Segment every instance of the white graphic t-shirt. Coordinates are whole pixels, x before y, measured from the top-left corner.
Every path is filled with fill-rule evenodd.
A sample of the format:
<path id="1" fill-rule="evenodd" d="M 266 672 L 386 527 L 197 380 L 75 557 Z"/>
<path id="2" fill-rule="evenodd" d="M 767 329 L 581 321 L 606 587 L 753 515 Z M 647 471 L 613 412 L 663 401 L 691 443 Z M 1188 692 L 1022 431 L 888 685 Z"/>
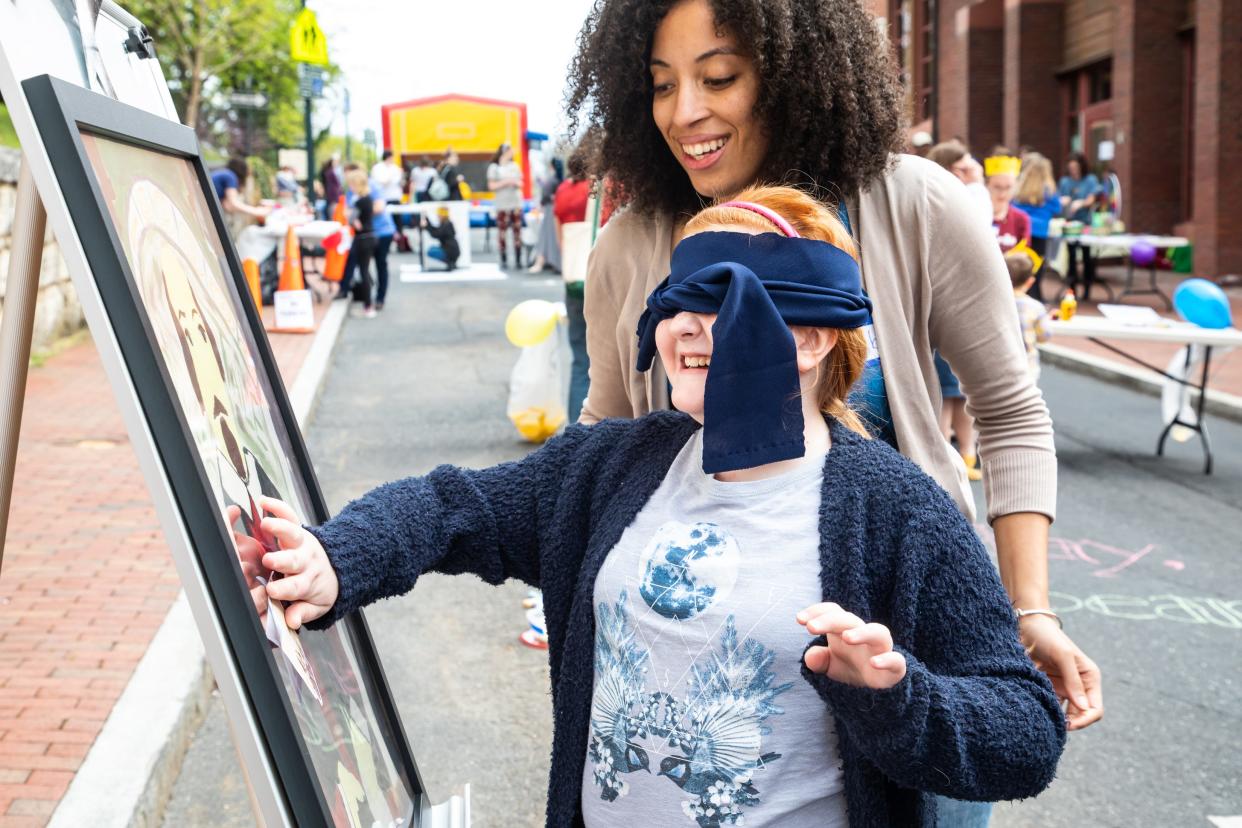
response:
<path id="1" fill-rule="evenodd" d="M 821 600 L 818 525 L 823 456 L 807 458 L 801 466 L 776 478 L 740 483 L 721 482 L 702 471 L 702 430 L 682 449 L 659 488 L 625 531 L 601 568 L 594 586 L 595 621 L 594 688 L 588 748 L 581 793 L 586 826 L 766 826 L 831 828 L 846 825 L 843 786 L 834 724 L 826 704 L 800 676 L 801 655 L 810 637 L 795 619 L 797 612 Z"/>

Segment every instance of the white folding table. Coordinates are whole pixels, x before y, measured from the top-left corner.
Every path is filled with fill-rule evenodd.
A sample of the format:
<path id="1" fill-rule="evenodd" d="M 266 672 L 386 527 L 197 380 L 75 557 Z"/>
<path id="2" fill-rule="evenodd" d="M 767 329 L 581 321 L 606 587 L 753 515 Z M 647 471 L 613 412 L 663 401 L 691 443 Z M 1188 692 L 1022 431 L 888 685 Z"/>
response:
<path id="1" fill-rule="evenodd" d="M 1135 246 L 1141 243 L 1151 244 L 1156 250 L 1189 246 L 1189 240 L 1183 237 L 1134 234 L 1100 235 L 1084 234 L 1077 236 L 1063 236 L 1062 241 L 1069 245 L 1079 246 L 1083 251 L 1083 271 L 1082 276 L 1083 298 L 1087 297 L 1096 281 L 1095 268 L 1096 253 L 1092 248 L 1123 248 L 1128 252 L 1126 282 L 1120 293 L 1114 293 L 1112 286 L 1103 281 L 1099 282 L 1108 293 L 1110 302 L 1119 301 L 1128 295 L 1149 294 L 1159 296 L 1165 303 L 1169 310 L 1173 309 L 1172 300 L 1157 286 L 1155 265 L 1148 267 L 1149 281 L 1147 288 L 1134 288 L 1134 264 L 1129 255 Z"/>
<path id="2" fill-rule="evenodd" d="M 1242 347 L 1242 331 L 1236 328 L 1208 329 L 1184 322 L 1166 320 L 1154 325 L 1135 325 L 1099 316 L 1076 315 L 1068 321 L 1051 320 L 1046 323 L 1048 331 L 1055 336 L 1076 336 L 1083 337 L 1124 358 L 1155 372 L 1168 379 L 1198 391 L 1196 406 L 1196 422 L 1185 422 L 1179 414 L 1166 424 L 1159 437 L 1156 454 L 1162 457 L 1165 442 L 1172 427 L 1180 425 L 1198 434 L 1202 442 L 1205 459 L 1204 474 L 1211 474 L 1213 458 L 1208 436 L 1204 423 L 1204 410 L 1213 347 Z M 1191 380 L 1187 369 L 1187 377 L 1178 377 L 1135 356 L 1107 342 L 1102 339 L 1174 343 L 1185 346 L 1199 345 L 1204 347 L 1204 359 L 1198 382 Z M 1189 370 L 1192 358 L 1192 349 L 1187 347 L 1186 365 Z"/>

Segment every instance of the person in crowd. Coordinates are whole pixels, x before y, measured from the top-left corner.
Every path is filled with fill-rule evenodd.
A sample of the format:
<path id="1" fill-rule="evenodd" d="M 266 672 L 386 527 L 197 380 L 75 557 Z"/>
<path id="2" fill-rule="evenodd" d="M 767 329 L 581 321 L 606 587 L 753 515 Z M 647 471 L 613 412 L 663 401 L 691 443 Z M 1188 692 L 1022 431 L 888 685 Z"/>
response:
<path id="1" fill-rule="evenodd" d="M 451 220 L 448 207 L 441 206 L 437 210 L 437 223 L 432 223 L 426 217 L 422 217 L 422 228 L 440 243 L 447 271 L 455 271 L 460 255 L 460 246 L 457 240 L 455 228 Z"/>
<path id="2" fill-rule="evenodd" d="M 430 200 L 449 201 L 457 201 L 462 200 L 461 186 L 462 178 L 459 168 L 460 158 L 457 152 L 450 147 L 445 153 L 444 157 L 437 171 L 439 178 L 445 183 L 447 195 L 443 198 L 436 198 L 434 192 L 429 189 Z"/>
<path id="3" fill-rule="evenodd" d="M 992 220 L 992 201 L 985 184 L 983 167 L 970 153 L 967 147 L 959 140 L 953 139 L 934 146 L 927 154 L 927 158 L 950 172 L 965 185 L 973 207 L 973 212 L 982 223 L 990 227 Z"/>
<path id="4" fill-rule="evenodd" d="M 1033 381 L 1038 383 L 1041 367 L 1037 344 L 1050 340 L 1050 334 L 1044 326 L 1048 311 L 1045 305 L 1030 295 L 1030 289 L 1035 284 L 1036 274 L 1043 260 L 1030 246 L 1020 245 L 1005 255 L 1005 261 L 1013 287 L 1019 320 L 1022 328 L 1024 345 L 1027 353 L 1029 371 Z"/>
<path id="5" fill-rule="evenodd" d="M 374 247 L 373 256 L 376 272 L 375 311 L 383 310 L 389 286 L 389 273 L 388 258 L 397 229 L 393 214 L 389 211 L 389 206 L 400 201 L 400 183 L 397 184 L 397 198 L 395 202 L 386 197 L 383 187 L 372 179 L 369 183 L 369 192 L 372 202 L 372 231 L 374 235 Z M 392 194 L 391 187 L 386 193 Z"/>
<path id="6" fill-rule="evenodd" d="M 1032 657 L 1067 702 L 1071 728 L 1085 728 L 1103 713 L 1100 671 L 1050 616 L 1025 610 L 1048 608 L 1047 549 L 1049 524 L 1055 513 L 1056 459 L 1047 407 L 1025 368 L 1025 354 L 1014 328 L 1012 294 L 987 211 L 980 215 L 961 183 L 927 160 L 898 154 L 904 142 L 901 87 L 887 41 L 861 4 L 822 0 L 679 0 L 599 0 L 583 27 L 566 94 L 570 131 L 595 126 L 603 135 L 597 175 L 608 177 L 627 206 L 609 221 L 592 254 L 585 299 L 591 382 L 580 421 L 590 423 L 670 408 L 667 380 L 656 366 L 651 373 L 639 372 L 632 337 L 647 295 L 669 273 L 669 255 L 684 230 L 684 218 L 705 201 L 727 200 L 759 180 L 798 182 L 840 212 L 861 243 L 864 286 L 874 306 L 869 340 L 875 347 L 855 395 L 867 402 L 858 406 L 881 439 L 889 440 L 947 489 L 964 512 L 974 514 L 963 463 L 941 437 L 933 352 L 938 348 L 961 378 L 978 426 L 989 521 L 997 538 L 998 562 Z M 986 806 L 941 801 L 943 824 L 986 820 Z"/>
<path id="7" fill-rule="evenodd" d="M 428 190 L 432 181 L 436 178 L 436 171 L 427 156 L 422 156 L 412 170 L 410 176 L 410 197 L 413 202 L 419 203 L 429 200 Z"/>
<path id="8" fill-rule="evenodd" d="M 229 159 L 225 166 L 212 172 L 211 177 L 212 183 L 224 213 L 230 233 L 235 240 L 242 229 L 256 219 L 266 218 L 272 210 L 268 207 L 248 204 L 242 197 L 242 191 L 250 175 L 249 166 L 245 159 L 235 156 Z"/>
<path id="9" fill-rule="evenodd" d="M 1023 158 L 1012 206 L 1029 216 L 1031 234 L 1030 247 L 1040 259 L 1041 266 L 1034 271 L 1030 294 L 1038 302 L 1044 302 L 1040 282 L 1048 256 L 1048 236 L 1050 221 L 1061 213 L 1061 204 L 1056 181 L 1053 175 L 1051 162 L 1040 153 L 1031 150 Z"/>
<path id="10" fill-rule="evenodd" d="M 1082 223 L 1086 226 L 1090 226 L 1092 209 L 1103 190 L 1097 177 L 1089 171 L 1087 159 L 1081 152 L 1072 152 L 1067 160 L 1065 171 L 1058 184 L 1058 191 L 1062 206 L 1062 213 L 1068 220 Z M 1072 287 L 1079 282 L 1078 259 L 1085 255 L 1083 248 L 1077 245 L 1068 245 L 1069 259 L 1066 280 Z"/>
<path id="11" fill-rule="evenodd" d="M 538 237 L 533 254 L 533 261 L 528 270 L 529 273 L 539 273 L 549 267 L 559 272 L 561 267 L 560 247 L 557 228 L 557 222 L 552 211 L 557 190 L 562 182 L 562 177 L 555 162 L 552 158 L 546 166 L 544 174 L 539 178 L 540 202 L 540 217 Z"/>
<path id="12" fill-rule="evenodd" d="M 966 408 L 966 397 L 954 372 L 941 354 L 937 351 L 932 355 L 940 389 L 941 403 L 939 422 L 940 430 L 946 441 L 956 440 L 958 452 L 966 469 L 967 479 L 972 482 L 982 481 L 982 469 L 978 466 L 977 441 L 973 418 Z M 983 166 L 974 158 L 962 142 L 954 139 L 937 145 L 929 151 L 928 158 L 950 172 L 965 186 L 980 221 L 986 221 L 989 227 L 994 227 L 992 197 L 985 183 Z"/>
<path id="13" fill-rule="evenodd" d="M 363 297 L 364 308 L 362 314 L 366 318 L 373 318 L 377 315 L 374 305 L 374 293 L 370 265 L 376 249 L 376 236 L 374 228 L 375 202 L 371 194 L 368 176 L 362 169 L 356 167 L 347 171 L 345 176 L 346 184 L 353 197 L 350 220 L 354 233 L 350 254 L 361 283 L 359 290 Z M 342 281 L 342 290 L 346 290 L 346 282 Z M 350 269 L 347 263 L 347 274 Z"/>
<path id="14" fill-rule="evenodd" d="M 917 130 L 911 137 L 910 143 L 912 154 L 922 157 L 926 157 L 934 142 L 931 134 L 924 130 Z"/>
<path id="15" fill-rule="evenodd" d="M 515 162 L 511 145 L 507 142 L 500 145 L 487 169 L 488 188 L 494 195 L 493 203 L 497 228 L 498 249 L 501 269 L 508 267 L 506 234 L 511 232 L 514 252 L 514 267 L 522 268 L 522 247 L 521 234 L 523 201 L 522 194 L 523 184 L 521 170 Z"/>
<path id="16" fill-rule="evenodd" d="M 374 164 L 370 172 L 370 180 L 373 187 L 378 190 L 379 195 L 387 204 L 398 204 L 402 201 L 403 191 L 402 183 L 404 176 L 403 169 L 393 161 L 394 155 L 393 150 L 385 149 L 382 154 L 381 160 Z"/>
<path id="17" fill-rule="evenodd" d="M 294 205 L 301 203 L 302 199 L 302 188 L 298 181 L 296 171 L 290 166 L 286 165 L 281 167 L 277 172 L 275 179 L 278 201 L 283 204 Z"/>
<path id="18" fill-rule="evenodd" d="M 994 155 L 985 160 L 986 186 L 989 194 L 993 229 L 1002 253 L 1006 253 L 1020 242 L 1030 245 L 1031 225 L 1029 216 L 1025 212 L 1011 207 L 1021 162 L 1015 155 Z"/>
<path id="19" fill-rule="evenodd" d="M 263 565 L 285 575 L 268 583 L 268 595 L 286 603 L 289 625 L 323 627 L 369 602 L 408 591 L 424 572 L 472 573 L 495 585 L 513 576 L 541 589 L 553 672 L 554 732 L 546 819 L 548 826 L 687 822 L 765 826 L 902 826 L 934 823 L 932 793 L 983 801 L 1035 795 L 1051 782 L 1065 739 L 1065 720 L 1051 685 L 1025 655 L 1002 584 L 971 525 L 935 481 L 870 433 L 846 400 L 866 361 L 869 313 L 852 240 L 834 209 L 790 188 L 754 188 L 692 217 L 671 257 L 671 274 L 648 298 L 634 338 L 641 370 L 661 363 L 677 410 L 571 429 L 521 461 L 481 470 L 448 467 L 376 488 L 324 525 L 308 530 L 285 503 L 265 498 L 263 528 L 280 540 L 281 550 L 260 555 Z M 254 539 L 238 534 L 239 549 L 254 550 Z"/>
<path id="20" fill-rule="evenodd" d="M 595 220 L 586 213 L 594 181 L 590 178 L 591 154 L 595 147 L 594 136 L 588 134 L 571 153 L 567 162 L 567 178 L 557 189 L 552 210 L 558 247 L 564 250 L 564 225 Z M 566 281 L 566 304 L 568 320 L 568 336 L 572 352 L 572 360 L 568 409 L 568 417 L 572 422 L 578 420 L 589 386 L 589 356 L 586 339 L 587 329 L 584 311 L 584 281 Z M 566 280 L 571 279 L 571 272 L 566 270 Z"/>
<path id="21" fill-rule="evenodd" d="M 319 179 L 322 186 L 326 214 L 322 217 L 330 220 L 339 200 L 340 196 L 344 194 L 343 183 L 341 179 L 340 158 L 339 154 L 333 153 L 322 165 L 319 172 Z"/>

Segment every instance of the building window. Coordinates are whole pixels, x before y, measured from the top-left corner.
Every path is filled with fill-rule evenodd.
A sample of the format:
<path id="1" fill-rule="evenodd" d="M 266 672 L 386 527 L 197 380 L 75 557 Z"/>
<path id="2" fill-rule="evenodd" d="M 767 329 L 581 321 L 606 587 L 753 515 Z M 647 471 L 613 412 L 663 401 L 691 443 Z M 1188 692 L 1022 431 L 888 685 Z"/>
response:
<path id="1" fill-rule="evenodd" d="M 915 124 L 933 116 L 935 33 L 936 0 L 893 0 L 889 7 L 892 24 L 892 38 L 901 67 L 901 79 L 907 90 L 909 112 Z"/>
<path id="2" fill-rule="evenodd" d="M 918 69 L 916 73 L 915 96 L 915 113 L 919 121 L 930 119 L 933 115 L 935 32 L 934 24 L 936 11 L 934 0 L 918 0 L 919 13 L 916 18 L 919 28 L 919 41 L 921 48 L 918 57 Z"/>
<path id="3" fill-rule="evenodd" d="M 1083 152 L 1091 163 L 1096 162 L 1099 144 L 1114 141 L 1114 127 L 1112 107 L 1112 59 L 1107 59 L 1090 65 L 1062 77 L 1063 123 L 1063 147 L 1068 152 Z"/>

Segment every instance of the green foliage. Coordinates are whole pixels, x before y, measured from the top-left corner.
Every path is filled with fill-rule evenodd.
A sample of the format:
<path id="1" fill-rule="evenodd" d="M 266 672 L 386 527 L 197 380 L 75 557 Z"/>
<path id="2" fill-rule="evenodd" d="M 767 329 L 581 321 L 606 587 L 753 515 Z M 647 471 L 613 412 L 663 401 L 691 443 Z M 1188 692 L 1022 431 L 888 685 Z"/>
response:
<path id="1" fill-rule="evenodd" d="M 346 159 L 345 140 L 344 136 L 321 134 L 316 143 L 316 165 L 321 165 L 322 161 L 334 153 L 339 153 L 342 159 Z M 368 147 L 355 137 L 351 140 L 350 145 L 349 159 L 361 165 L 368 170 L 378 160 L 378 156 L 374 148 Z"/>
<path id="2" fill-rule="evenodd" d="M 16 133 L 12 123 L 6 106 L 0 102 L 0 146 L 4 146 L 15 147 L 19 146 Z"/>
<path id="3" fill-rule="evenodd" d="M 274 159 L 276 146 L 303 146 L 305 139 L 297 66 L 289 56 L 289 34 L 295 16 L 301 5 L 299 0 L 128 0 L 126 8 L 145 22 L 155 38 L 158 53 L 174 99 L 185 122 L 195 128 L 204 141 L 217 146 L 226 154 L 236 153 L 244 144 L 244 116 L 230 107 L 227 96 L 231 92 L 259 92 L 268 98 L 268 108 L 252 113 L 252 153 Z M 337 67 L 328 67 L 326 82 L 338 77 Z"/>
<path id="4" fill-rule="evenodd" d="M 257 189 L 259 199 L 276 199 L 275 177 L 276 171 L 273 165 L 263 158 L 258 156 L 247 157 L 247 161 L 250 171 L 250 177 Z"/>

